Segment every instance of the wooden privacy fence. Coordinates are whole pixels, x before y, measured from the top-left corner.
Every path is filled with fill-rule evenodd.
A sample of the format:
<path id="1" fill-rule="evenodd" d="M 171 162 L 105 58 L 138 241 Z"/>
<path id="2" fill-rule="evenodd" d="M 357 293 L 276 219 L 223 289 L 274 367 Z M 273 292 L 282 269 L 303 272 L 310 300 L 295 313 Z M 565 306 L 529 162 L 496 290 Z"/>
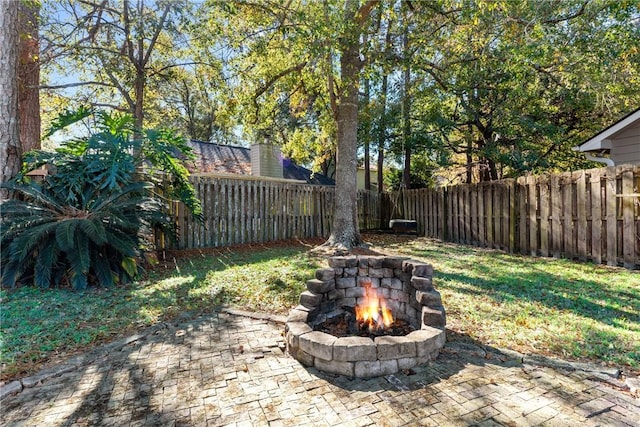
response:
<path id="1" fill-rule="evenodd" d="M 516 179 L 431 189 L 405 190 L 398 199 L 404 219 L 417 219 L 419 234 L 448 241 L 498 249 L 537 256 L 550 256 L 584 260 L 613 265 L 621 264 L 628 268 L 640 268 L 640 166 L 620 166 L 550 175 L 523 177 Z"/>
<path id="2" fill-rule="evenodd" d="M 192 176 L 191 181 L 203 206 L 204 222 L 199 222 L 187 211 L 182 203 L 173 203 L 171 211 L 178 229 L 178 238 L 176 243 L 162 237 L 158 247 L 173 249 L 187 249 L 217 247 L 237 244 L 262 242 L 293 238 L 329 237 L 334 209 L 334 187 L 302 184 L 248 177 Z M 358 191 L 358 211 L 359 225 L 362 230 L 379 227 L 381 221 L 378 214 L 381 212 L 380 201 L 385 199 L 374 192 Z"/>
<path id="3" fill-rule="evenodd" d="M 417 220 L 418 234 L 448 241 L 533 255 L 572 258 L 640 269 L 640 166 L 620 166 L 581 171 L 430 189 L 405 190 L 399 194 L 382 194 L 362 190 L 358 192 L 358 219 L 361 230 L 386 228 L 393 211 L 400 218 Z M 174 249 L 203 248 L 295 238 L 326 237 L 330 234 L 335 200 L 333 187 L 319 186 L 245 177 L 197 176 L 190 178 L 203 205 L 204 223 L 197 222 L 180 202 L 172 205 L 172 212 L 179 231 L 178 241 L 158 245 Z"/>

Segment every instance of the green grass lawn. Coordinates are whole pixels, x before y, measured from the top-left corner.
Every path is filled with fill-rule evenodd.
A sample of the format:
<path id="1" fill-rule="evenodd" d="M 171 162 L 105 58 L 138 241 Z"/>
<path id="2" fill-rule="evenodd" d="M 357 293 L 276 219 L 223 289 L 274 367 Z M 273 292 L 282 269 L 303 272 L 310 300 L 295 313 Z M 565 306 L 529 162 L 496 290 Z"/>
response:
<path id="1" fill-rule="evenodd" d="M 581 361 L 598 361 L 628 370 L 640 371 L 640 272 L 568 261 L 510 255 L 495 251 L 442 243 L 422 238 L 370 235 L 365 238 L 372 242 L 376 251 L 403 254 L 432 263 L 436 271 L 435 286 L 441 293 L 447 313 L 447 328 L 454 332 L 456 339 L 471 339 L 487 345 Z M 136 329 L 184 314 L 191 317 L 220 305 L 284 314 L 295 305 L 307 279 L 313 278 L 315 269 L 325 264 L 323 259 L 308 252 L 313 244 L 293 243 L 245 247 L 200 253 L 193 251 L 154 269 L 146 280 L 124 287 L 78 293 L 62 290 L 17 289 L 0 291 L 1 350 L 2 378 L 6 379 L 31 373 L 44 363 L 64 357 L 94 345 L 131 333 Z"/>
<path id="2" fill-rule="evenodd" d="M 497 251 L 443 243 L 423 238 L 386 243 L 385 249 L 433 263 L 435 271 L 434 285 L 441 292 L 447 315 L 447 328 L 484 344 L 531 353 L 545 354 L 572 360 L 594 361 L 640 370 L 640 272 L 576 262 L 507 254 Z"/>

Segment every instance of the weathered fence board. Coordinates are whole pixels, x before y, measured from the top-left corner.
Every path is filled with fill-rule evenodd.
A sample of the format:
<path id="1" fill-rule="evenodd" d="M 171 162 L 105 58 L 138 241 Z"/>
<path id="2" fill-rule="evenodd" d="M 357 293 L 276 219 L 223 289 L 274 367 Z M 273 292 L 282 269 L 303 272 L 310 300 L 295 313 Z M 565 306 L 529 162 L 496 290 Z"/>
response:
<path id="1" fill-rule="evenodd" d="M 635 268 L 640 266 L 640 166 L 621 166 L 566 173 L 427 189 L 406 190 L 396 193 L 359 192 L 357 197 L 359 226 L 361 230 L 386 228 L 391 217 L 417 220 L 419 234 L 448 241 L 540 256 L 564 257 Z M 173 248 L 201 248 L 293 238 L 326 237 L 330 234 L 335 200 L 333 187 L 317 186 L 279 181 L 216 176 L 196 176 L 191 179 L 203 206 L 204 221 L 200 223 L 194 219 L 181 203 L 173 203 L 171 209 L 178 231 L 178 240 L 172 244 L 163 235 L 157 238 L 158 245 Z"/>
<path id="2" fill-rule="evenodd" d="M 292 183 L 275 180 L 246 179 L 224 176 L 203 175 L 190 177 L 203 208 L 203 221 L 199 222 L 187 211 L 182 203 L 171 203 L 171 210 L 178 233 L 177 241 L 170 241 L 164 235 L 158 236 L 156 240 L 161 248 L 184 249 L 215 247 L 244 243 L 261 242 L 292 238 L 326 237 L 330 234 L 335 200 L 333 187 L 320 186 Z M 359 225 L 361 230 L 376 229 L 382 224 L 388 224 L 390 217 L 389 206 L 390 200 L 388 195 L 367 191 L 358 191 Z M 414 198 L 417 211 L 423 211 L 416 203 L 422 203 L 422 198 Z"/>
<path id="3" fill-rule="evenodd" d="M 433 220 L 444 227 L 433 233 L 426 224 L 420 228 L 422 235 L 459 243 L 466 243 L 537 256 L 563 257 L 624 266 L 628 268 L 640 268 L 640 170 L 640 166 L 619 166 L 549 175 L 522 177 L 518 179 L 459 185 L 436 189 L 406 190 L 400 199 L 403 203 L 420 198 L 437 200 L 439 206 L 432 211 L 439 217 Z M 415 212 L 416 218 L 428 224 L 430 212 Z M 403 205 L 398 210 L 407 212 L 408 205 Z M 421 207 L 419 200 L 411 203 Z"/>

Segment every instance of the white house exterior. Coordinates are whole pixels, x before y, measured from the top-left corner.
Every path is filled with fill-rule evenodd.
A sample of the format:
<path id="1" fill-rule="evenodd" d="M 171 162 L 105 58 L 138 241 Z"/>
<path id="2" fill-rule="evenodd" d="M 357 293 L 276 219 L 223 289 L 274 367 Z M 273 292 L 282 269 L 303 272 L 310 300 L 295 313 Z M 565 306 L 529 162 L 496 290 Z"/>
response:
<path id="1" fill-rule="evenodd" d="M 579 146 L 573 148 L 574 151 L 583 152 L 588 159 L 603 163 L 609 166 L 628 164 L 636 165 L 640 164 L 640 109 L 637 109 L 591 138 Z"/>

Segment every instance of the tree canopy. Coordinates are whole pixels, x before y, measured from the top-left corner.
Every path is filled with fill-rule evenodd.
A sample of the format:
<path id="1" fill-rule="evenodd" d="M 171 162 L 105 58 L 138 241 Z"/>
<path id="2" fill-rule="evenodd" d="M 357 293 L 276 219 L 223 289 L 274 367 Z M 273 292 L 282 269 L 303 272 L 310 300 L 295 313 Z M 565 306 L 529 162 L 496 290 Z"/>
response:
<path id="1" fill-rule="evenodd" d="M 444 182 L 492 180 L 548 170 L 564 170 L 585 167 L 589 163 L 570 149 L 640 104 L 640 10 L 637 3 L 614 0 L 531 0 L 519 1 L 501 0 L 465 2 L 459 0 L 407 1 L 324 0 L 208 1 L 193 3 L 186 1 L 142 0 L 63 2 L 50 0 L 43 3 L 40 28 L 44 90 L 79 102 L 131 112 L 138 127 L 170 124 L 192 138 L 223 143 L 269 142 L 281 145 L 286 156 L 337 178 L 338 187 L 350 193 L 355 167 L 377 160 L 381 185 L 382 170 L 391 166 L 405 168 L 404 186 L 432 185 L 439 180 Z M 349 239 L 357 243 L 357 225 Z"/>

